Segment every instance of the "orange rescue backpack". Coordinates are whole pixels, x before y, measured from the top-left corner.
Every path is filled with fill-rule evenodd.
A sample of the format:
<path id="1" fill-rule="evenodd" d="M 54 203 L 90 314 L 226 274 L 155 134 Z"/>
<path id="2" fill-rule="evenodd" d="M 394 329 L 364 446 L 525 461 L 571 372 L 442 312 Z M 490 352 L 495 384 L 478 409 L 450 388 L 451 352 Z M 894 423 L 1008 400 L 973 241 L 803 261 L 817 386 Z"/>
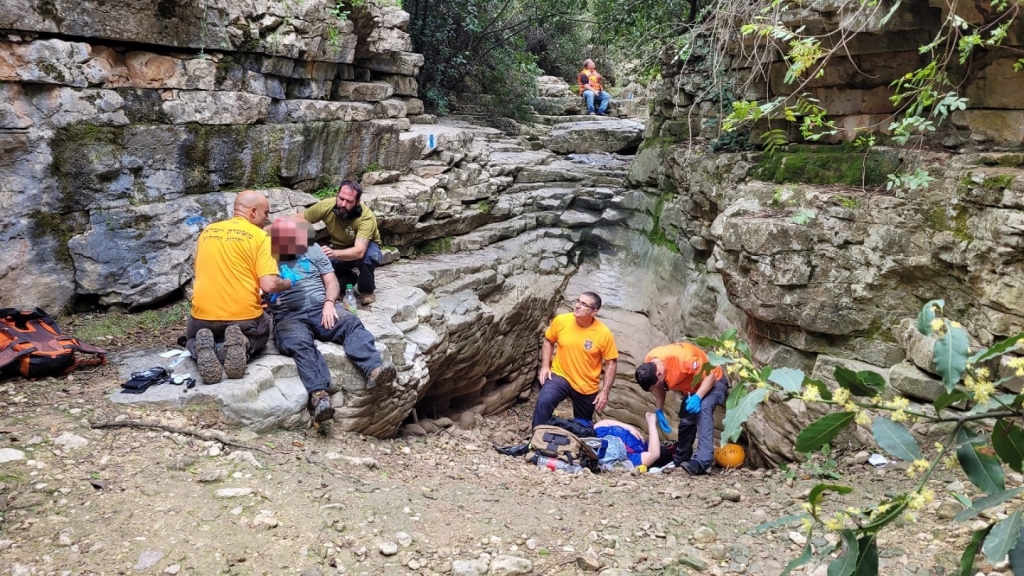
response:
<path id="1" fill-rule="evenodd" d="M 23 311 L 13 308 L 0 309 L 0 370 L 16 367 L 18 372 L 23 376 L 32 378 L 62 374 L 74 369 L 80 363 L 75 356 L 76 351 L 94 355 L 94 359 L 81 363 L 98 364 L 106 364 L 106 350 L 84 343 L 73 337 L 64 334 L 54 319 L 38 307 L 30 311 Z"/>

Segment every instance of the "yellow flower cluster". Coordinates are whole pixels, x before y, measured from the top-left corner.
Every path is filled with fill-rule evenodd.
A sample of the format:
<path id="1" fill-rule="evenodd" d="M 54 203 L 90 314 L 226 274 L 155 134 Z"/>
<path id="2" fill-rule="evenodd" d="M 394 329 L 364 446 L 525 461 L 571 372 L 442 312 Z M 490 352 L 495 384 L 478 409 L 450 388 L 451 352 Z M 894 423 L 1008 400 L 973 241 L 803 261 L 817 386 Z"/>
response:
<path id="1" fill-rule="evenodd" d="M 1024 357 L 1017 357 L 1008 360 L 1007 365 L 1011 368 L 1015 370 L 1015 376 L 1024 376 Z"/>
<path id="2" fill-rule="evenodd" d="M 895 422 L 914 421 L 905 413 L 905 409 L 909 407 L 909 400 L 901 396 L 896 396 L 890 400 L 879 402 L 881 406 L 892 409 L 893 411 L 890 415 L 890 419 Z"/>
<path id="3" fill-rule="evenodd" d="M 816 402 L 821 400 L 820 392 L 818 388 L 812 385 L 809 385 L 804 387 L 802 391 L 801 398 L 804 402 Z"/>
<path id="4" fill-rule="evenodd" d="M 935 495 L 934 491 L 931 489 L 923 486 L 920 491 L 910 496 L 908 503 L 908 508 L 914 510 L 918 510 L 923 508 L 934 501 Z"/>
<path id="5" fill-rule="evenodd" d="M 943 333 L 945 325 L 943 320 L 939 318 L 936 318 L 931 321 L 931 327 L 933 332 L 936 337 L 940 337 Z"/>
<path id="6" fill-rule="evenodd" d="M 918 459 L 911 463 L 907 470 L 908 477 L 912 478 L 916 477 L 918 473 L 926 471 L 929 468 L 930 464 L 927 460 L 922 459 Z"/>
<path id="7" fill-rule="evenodd" d="M 823 522 L 824 526 L 830 530 L 837 531 L 845 527 L 846 514 L 840 511 L 835 513 L 833 516 Z"/>
<path id="8" fill-rule="evenodd" d="M 975 370 L 973 375 L 969 373 L 965 374 L 964 379 L 965 386 L 978 404 L 984 404 L 988 402 L 991 396 L 995 393 L 995 389 L 994 385 L 989 378 L 989 372 L 987 368 L 981 367 Z"/>

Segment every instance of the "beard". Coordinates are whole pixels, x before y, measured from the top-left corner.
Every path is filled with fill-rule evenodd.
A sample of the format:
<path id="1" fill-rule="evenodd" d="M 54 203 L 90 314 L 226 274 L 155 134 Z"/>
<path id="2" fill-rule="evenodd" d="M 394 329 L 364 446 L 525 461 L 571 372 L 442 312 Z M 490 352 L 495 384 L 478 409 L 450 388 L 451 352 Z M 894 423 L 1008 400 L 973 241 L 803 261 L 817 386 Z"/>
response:
<path id="1" fill-rule="evenodd" d="M 337 217 L 343 220 L 348 219 L 350 215 L 350 213 L 348 210 L 341 207 L 336 206 L 331 210 Z"/>

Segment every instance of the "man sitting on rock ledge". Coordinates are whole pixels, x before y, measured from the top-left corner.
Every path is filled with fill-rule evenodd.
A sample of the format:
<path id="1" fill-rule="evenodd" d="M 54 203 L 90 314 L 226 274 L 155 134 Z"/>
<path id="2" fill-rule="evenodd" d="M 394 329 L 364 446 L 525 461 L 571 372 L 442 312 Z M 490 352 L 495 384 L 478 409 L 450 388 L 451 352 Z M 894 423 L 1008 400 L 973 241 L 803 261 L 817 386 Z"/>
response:
<path id="1" fill-rule="evenodd" d="M 275 294 L 292 288 L 292 282 L 281 278 L 271 253 L 269 236 L 263 230 L 270 209 L 268 199 L 254 190 L 240 192 L 233 203 L 233 218 L 208 225 L 201 233 L 197 243 L 194 286 L 191 310 L 186 329 L 186 348 L 197 361 L 199 374 L 205 384 L 219 383 L 226 371 L 227 378 L 242 378 L 249 359 L 263 350 L 269 339 L 271 320 L 262 308 L 260 293 Z"/>
<path id="2" fill-rule="evenodd" d="M 602 116 L 606 114 L 610 101 L 610 95 L 603 89 L 602 76 L 596 71 L 594 61 L 587 58 L 584 62 L 584 67 L 578 76 L 578 80 L 580 87 L 580 93 L 586 102 L 587 112 L 590 116 L 596 114 Z M 595 99 L 597 104 L 597 107 L 595 111 Z"/>
<path id="3" fill-rule="evenodd" d="M 362 189 L 360 184 L 352 180 L 345 180 L 341 184 L 335 197 L 325 199 L 307 208 L 303 213 L 295 215 L 294 219 L 312 224 L 324 222 L 332 246 L 320 248 L 332 264 L 341 286 L 354 285 L 358 290 L 360 304 L 365 305 L 375 302 L 375 291 L 374 270 L 382 261 L 381 240 L 375 216 L 371 210 L 361 203 Z"/>
<path id="4" fill-rule="evenodd" d="M 328 390 L 332 378 L 327 362 L 316 347 L 314 340 L 343 344 L 346 355 L 367 376 L 366 389 L 393 382 L 396 376 L 396 367 L 391 362 L 383 362 L 374 344 L 374 338 L 355 315 L 338 306 L 340 287 L 330 261 L 313 239 L 313 229 L 308 223 L 279 218 L 271 227 L 272 252 L 278 258 L 281 276 L 295 282 L 295 289 L 268 296 L 268 307 L 273 316 L 275 342 L 280 352 L 294 358 L 300 379 L 307 390 L 315 424 L 334 418 L 334 412 Z"/>

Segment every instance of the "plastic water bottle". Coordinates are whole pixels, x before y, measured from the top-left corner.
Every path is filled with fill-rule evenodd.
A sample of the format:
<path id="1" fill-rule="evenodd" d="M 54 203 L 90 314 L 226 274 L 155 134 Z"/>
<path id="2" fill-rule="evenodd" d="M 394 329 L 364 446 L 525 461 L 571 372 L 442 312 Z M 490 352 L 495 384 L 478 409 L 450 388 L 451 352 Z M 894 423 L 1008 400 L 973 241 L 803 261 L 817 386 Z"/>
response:
<path id="1" fill-rule="evenodd" d="M 559 459 L 536 455 L 536 464 L 543 468 L 547 468 L 552 471 L 561 470 L 567 473 L 574 473 L 582 471 L 582 467 L 578 465 L 569 463 Z"/>
<path id="2" fill-rule="evenodd" d="M 342 301 L 344 308 L 348 311 L 354 314 L 358 313 L 357 312 L 357 304 L 353 289 L 353 285 L 350 284 L 346 286 L 346 291 Z"/>

